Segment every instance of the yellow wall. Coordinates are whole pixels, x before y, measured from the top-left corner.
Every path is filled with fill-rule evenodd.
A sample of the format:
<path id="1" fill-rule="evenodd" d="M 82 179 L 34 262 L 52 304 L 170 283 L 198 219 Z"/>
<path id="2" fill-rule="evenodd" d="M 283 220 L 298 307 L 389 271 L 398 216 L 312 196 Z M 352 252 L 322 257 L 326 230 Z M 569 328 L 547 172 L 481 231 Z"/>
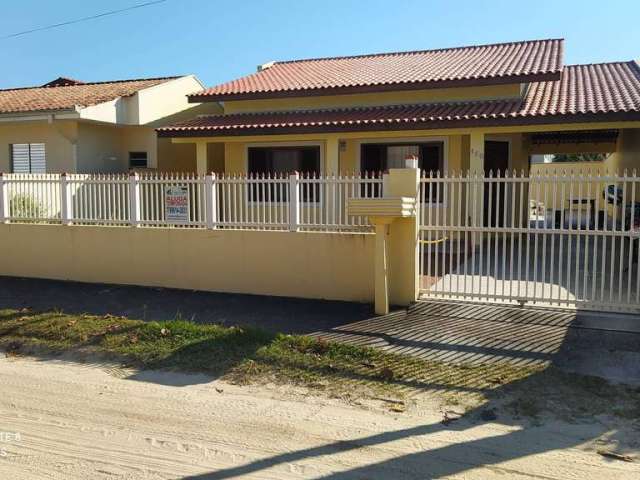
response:
<path id="1" fill-rule="evenodd" d="M 47 168 L 47 173 L 70 172 L 75 172 L 75 156 L 73 143 L 77 137 L 77 124 L 73 121 L 58 121 L 52 124 L 43 121 L 30 122 L 0 123 L 0 171 L 11 172 L 11 162 L 10 145 L 16 143 L 45 143 Z"/>
<path id="2" fill-rule="evenodd" d="M 304 233 L 249 231 L 75 226 L 0 224 L 0 249 L 3 253 L 3 260 L 0 264 L 0 275 L 47 278 L 91 282 L 153 286 L 199 290 L 370 302 L 374 296 L 374 236 L 369 234 Z"/>
<path id="3" fill-rule="evenodd" d="M 605 166 L 608 172 L 623 174 L 626 169 L 628 174 L 632 174 L 634 168 L 640 175 L 640 129 L 622 129 L 619 133 L 615 153 L 609 156 L 605 162 Z"/>
<path id="4" fill-rule="evenodd" d="M 518 98 L 521 94 L 520 84 L 511 84 L 509 85 L 499 85 L 475 87 L 432 89 L 344 95 L 336 95 L 301 97 L 292 97 L 276 99 L 224 101 L 224 113 L 294 110 L 357 106 L 369 106 L 453 101 L 461 101 Z"/>

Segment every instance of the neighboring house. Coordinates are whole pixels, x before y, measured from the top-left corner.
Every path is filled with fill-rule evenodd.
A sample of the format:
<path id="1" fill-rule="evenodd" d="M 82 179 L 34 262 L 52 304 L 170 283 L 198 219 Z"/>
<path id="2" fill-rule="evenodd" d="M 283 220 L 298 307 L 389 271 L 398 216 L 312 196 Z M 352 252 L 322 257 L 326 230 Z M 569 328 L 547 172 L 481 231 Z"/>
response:
<path id="1" fill-rule="evenodd" d="M 564 66 L 562 38 L 433 50 L 275 62 L 262 65 L 257 72 L 189 96 L 189 102 L 223 102 L 223 115 L 200 116 L 159 130 L 160 137 L 172 138 L 174 143 L 197 145 L 200 173 L 213 167 L 208 150 L 224 148 L 224 157 L 213 165 L 217 171 L 262 173 L 296 170 L 318 173 L 384 170 L 400 163 L 409 154 L 417 155 L 424 170 L 457 171 L 528 170 L 532 154 L 611 152 L 609 162 L 612 169 L 634 168 L 640 162 L 640 67 L 635 61 Z"/>
<path id="2" fill-rule="evenodd" d="M 158 142 L 155 128 L 192 116 L 203 111 L 214 112 L 222 111 L 216 104 L 208 104 L 204 108 L 188 103 L 186 95 L 203 88 L 201 82 L 193 75 L 187 76 L 99 82 L 83 82 L 61 77 L 41 86 L 0 90 L 0 171 L 19 173 L 94 173 L 123 172 L 133 168 L 162 168 L 163 159 L 181 157 L 187 166 L 191 156 L 195 165 L 195 149 L 171 144 L 168 140 Z"/>

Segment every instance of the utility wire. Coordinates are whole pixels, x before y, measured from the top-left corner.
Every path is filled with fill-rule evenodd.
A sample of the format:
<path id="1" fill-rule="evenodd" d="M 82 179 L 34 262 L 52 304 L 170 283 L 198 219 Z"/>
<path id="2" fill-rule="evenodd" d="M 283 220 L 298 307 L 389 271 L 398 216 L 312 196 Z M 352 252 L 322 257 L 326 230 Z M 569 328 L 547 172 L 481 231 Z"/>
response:
<path id="1" fill-rule="evenodd" d="M 166 0 L 155 0 L 121 9 L 106 12 L 73 20 L 63 22 L 59 23 L 36 28 L 15 33 L 0 37 L 1 40 L 17 37 L 33 33 L 52 29 L 96 19 L 121 13 L 154 5 L 168 1 Z"/>

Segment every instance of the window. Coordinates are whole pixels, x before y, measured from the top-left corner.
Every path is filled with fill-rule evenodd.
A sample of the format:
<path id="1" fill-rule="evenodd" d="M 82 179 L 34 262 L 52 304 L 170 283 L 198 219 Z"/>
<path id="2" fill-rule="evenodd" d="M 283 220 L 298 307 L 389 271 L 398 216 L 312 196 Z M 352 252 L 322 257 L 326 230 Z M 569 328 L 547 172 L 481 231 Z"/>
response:
<path id="1" fill-rule="evenodd" d="M 15 173 L 46 173 L 46 164 L 45 143 L 24 143 L 22 144 L 12 144 L 11 147 L 12 171 Z"/>
<path id="2" fill-rule="evenodd" d="M 147 152 L 129 152 L 129 167 L 133 169 L 136 168 L 148 168 L 148 159 Z"/>
<path id="3" fill-rule="evenodd" d="M 249 147 L 248 152 L 248 173 L 253 176 L 267 175 L 272 177 L 286 175 L 290 173 L 297 172 L 305 176 L 320 175 L 320 146 L 280 146 L 278 147 Z M 253 183 L 249 191 L 250 201 L 288 201 L 288 188 L 279 188 L 280 185 L 270 184 L 268 189 L 261 184 Z M 311 188 L 301 188 L 302 200 L 306 202 L 319 201 L 319 184 L 313 184 Z"/>
<path id="4" fill-rule="evenodd" d="M 437 142 L 405 143 L 383 144 L 371 143 L 361 144 L 361 157 L 360 166 L 361 172 L 372 175 L 378 178 L 382 172 L 386 171 L 390 168 L 404 168 L 406 159 L 408 155 L 416 155 L 419 160 L 419 169 L 429 174 L 430 171 L 435 175 L 437 171 L 444 172 L 444 142 Z M 434 200 L 437 195 L 442 199 L 442 190 L 438 193 L 435 187 L 431 193 L 431 185 L 427 185 L 426 198 Z"/>

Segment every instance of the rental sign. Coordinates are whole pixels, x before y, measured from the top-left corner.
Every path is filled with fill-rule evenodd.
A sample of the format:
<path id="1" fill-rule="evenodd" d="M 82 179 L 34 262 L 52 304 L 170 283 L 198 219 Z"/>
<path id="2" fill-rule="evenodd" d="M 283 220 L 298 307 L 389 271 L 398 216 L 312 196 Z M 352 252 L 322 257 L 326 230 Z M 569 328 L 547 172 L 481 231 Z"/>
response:
<path id="1" fill-rule="evenodd" d="M 165 189 L 165 220 L 169 223 L 189 223 L 189 192 L 187 186 L 167 186 Z"/>

